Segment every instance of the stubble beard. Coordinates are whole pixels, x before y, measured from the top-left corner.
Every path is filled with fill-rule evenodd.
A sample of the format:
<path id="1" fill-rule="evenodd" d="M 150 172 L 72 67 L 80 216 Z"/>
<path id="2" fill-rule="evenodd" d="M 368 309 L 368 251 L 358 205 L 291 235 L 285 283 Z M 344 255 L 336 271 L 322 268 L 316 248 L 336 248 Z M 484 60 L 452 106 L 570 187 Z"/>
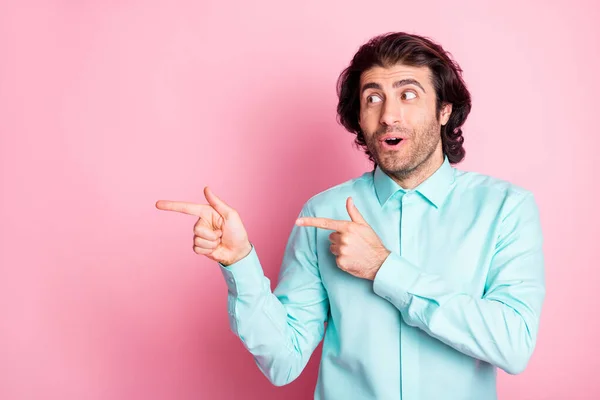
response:
<path id="1" fill-rule="evenodd" d="M 414 130 L 410 131 L 397 129 L 383 129 L 368 137 L 366 142 L 367 147 L 373 158 L 383 172 L 399 180 L 404 180 L 419 173 L 422 169 L 427 167 L 431 161 L 441 141 L 441 134 L 439 121 L 433 120 L 421 131 Z M 406 144 L 410 148 L 401 148 L 396 151 L 386 151 L 383 155 L 378 148 L 379 146 L 378 141 L 381 136 L 390 132 L 407 133 L 408 141 Z"/>

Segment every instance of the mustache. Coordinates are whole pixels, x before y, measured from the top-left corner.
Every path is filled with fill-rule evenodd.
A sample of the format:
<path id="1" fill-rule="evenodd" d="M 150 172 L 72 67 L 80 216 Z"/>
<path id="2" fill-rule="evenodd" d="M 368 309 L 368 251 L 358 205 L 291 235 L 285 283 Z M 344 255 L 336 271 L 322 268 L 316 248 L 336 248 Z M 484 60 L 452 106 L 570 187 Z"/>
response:
<path id="1" fill-rule="evenodd" d="M 390 127 L 384 127 L 379 129 L 374 132 L 374 137 L 379 137 L 392 133 L 397 133 L 410 136 L 412 134 L 412 130 L 409 129 L 396 126 L 392 126 Z"/>

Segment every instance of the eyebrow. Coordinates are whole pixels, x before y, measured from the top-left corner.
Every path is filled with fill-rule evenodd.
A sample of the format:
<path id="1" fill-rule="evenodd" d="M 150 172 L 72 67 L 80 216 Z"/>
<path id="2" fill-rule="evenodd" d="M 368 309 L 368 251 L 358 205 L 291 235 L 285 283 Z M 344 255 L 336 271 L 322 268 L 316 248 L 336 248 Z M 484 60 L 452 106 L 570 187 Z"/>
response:
<path id="1" fill-rule="evenodd" d="M 426 93 L 425 89 L 423 87 L 417 80 L 413 79 L 402 79 L 402 80 L 394 82 L 393 87 L 393 88 L 397 88 L 408 85 L 412 84 L 418 87 L 425 93 Z M 361 89 L 361 95 L 365 90 L 370 89 L 376 89 L 380 90 L 383 88 L 377 83 L 373 82 L 369 82 L 369 83 L 364 84 L 362 88 Z"/>

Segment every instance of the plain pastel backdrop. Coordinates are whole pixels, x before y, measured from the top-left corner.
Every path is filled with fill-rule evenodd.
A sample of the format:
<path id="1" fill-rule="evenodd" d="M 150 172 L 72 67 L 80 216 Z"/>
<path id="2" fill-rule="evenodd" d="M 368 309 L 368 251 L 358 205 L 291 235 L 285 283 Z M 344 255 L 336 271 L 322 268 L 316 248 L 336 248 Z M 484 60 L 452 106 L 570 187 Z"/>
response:
<path id="1" fill-rule="evenodd" d="M 276 282 L 285 244 L 301 205 L 313 194 L 367 171 L 371 166 L 336 120 L 336 79 L 360 45 L 372 36 L 395 30 L 426 35 L 441 43 L 462 66 L 474 107 L 464 129 L 467 157 L 458 167 L 504 178 L 533 191 L 541 210 L 545 240 L 547 294 L 536 351 L 525 373 L 515 376 L 499 372 L 500 399 L 600 399 L 599 261 L 598 123 L 600 7 L 595 1 L 359 1 L 252 2 L 151 0 L 90 1 L 0 1 L 0 399 L 309 399 L 313 395 L 321 349 L 319 345 L 303 375 L 285 388 L 271 386 L 227 324 L 226 285 L 216 264 L 192 252 L 194 217 L 159 211 L 154 206 L 157 199 L 204 202 L 202 191 L 206 184 L 239 211 L 273 286 Z"/>

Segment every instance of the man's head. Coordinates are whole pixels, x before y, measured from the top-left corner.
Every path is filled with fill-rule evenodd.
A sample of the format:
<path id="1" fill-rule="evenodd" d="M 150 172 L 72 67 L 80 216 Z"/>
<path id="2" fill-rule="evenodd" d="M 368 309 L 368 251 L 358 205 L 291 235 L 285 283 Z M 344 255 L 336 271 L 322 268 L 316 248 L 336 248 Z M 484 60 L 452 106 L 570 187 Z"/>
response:
<path id="1" fill-rule="evenodd" d="M 338 119 L 345 128 L 356 135 L 355 143 L 364 149 L 370 160 L 385 172 L 400 179 L 443 159 L 444 153 L 451 163 L 459 163 L 465 156 L 461 127 L 464 123 L 471 109 L 470 94 L 461 77 L 462 70 L 441 46 L 424 37 L 401 32 L 378 36 L 361 46 L 348 67 L 343 71 L 338 80 Z"/>

